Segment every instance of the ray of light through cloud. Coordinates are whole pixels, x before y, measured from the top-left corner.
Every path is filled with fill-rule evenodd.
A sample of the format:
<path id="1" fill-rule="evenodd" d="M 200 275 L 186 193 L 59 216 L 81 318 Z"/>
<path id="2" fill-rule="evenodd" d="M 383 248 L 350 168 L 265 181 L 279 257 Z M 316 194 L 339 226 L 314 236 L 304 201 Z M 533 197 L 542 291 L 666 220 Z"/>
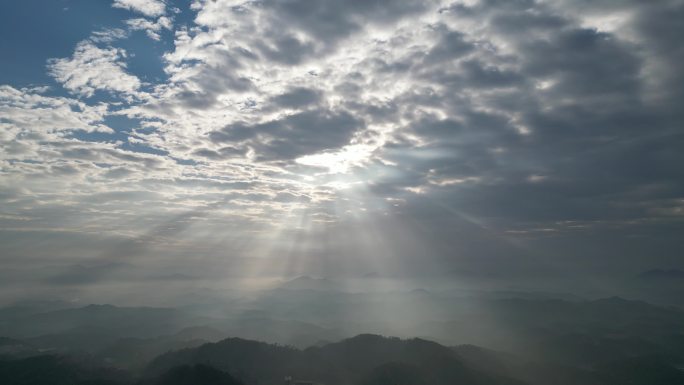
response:
<path id="1" fill-rule="evenodd" d="M 240 280 L 247 287 L 306 274 L 352 280 L 369 274 L 411 281 L 465 283 L 476 278 L 510 287 L 537 280 L 604 285 L 603 274 L 624 274 L 658 265 L 677 265 L 682 221 L 681 89 L 665 86 L 682 82 L 680 43 L 682 5 L 676 0 L 647 2 L 495 1 L 206 1 L 116 0 L 103 5 L 87 5 L 99 22 L 66 29 L 56 39 L 70 42 L 46 53 L 32 82 L 11 82 L 7 76 L 25 77 L 28 69 L 4 54 L 0 92 L 0 232 L 4 267 L 29 280 L 34 266 L 121 263 L 121 268 L 71 288 L 84 292 L 98 284 L 122 287 L 159 275 L 182 274 L 193 287 L 227 287 Z M 27 34 L 25 45 L 3 29 L 3 43 L 25 61 L 37 61 Z M 82 4 L 69 2 L 58 14 L 33 16 L 67 22 Z M 32 290 L 54 290 L 54 281 L 41 276 Z M 575 252 L 566 245 L 583 245 Z"/>

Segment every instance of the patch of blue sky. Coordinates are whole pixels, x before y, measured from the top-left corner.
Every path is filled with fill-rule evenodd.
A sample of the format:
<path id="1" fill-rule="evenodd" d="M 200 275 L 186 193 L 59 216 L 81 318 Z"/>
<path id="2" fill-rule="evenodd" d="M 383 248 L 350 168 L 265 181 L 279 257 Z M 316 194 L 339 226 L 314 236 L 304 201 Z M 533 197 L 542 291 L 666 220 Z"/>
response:
<path id="1" fill-rule="evenodd" d="M 23 0 L 19 1 L 4 1 L 0 8 L 0 51 L 3 57 L 0 61 L 0 84 L 9 84 L 19 88 L 34 85 L 52 84 L 53 82 L 46 70 L 47 59 L 52 58 L 68 57 L 72 54 L 75 46 L 78 42 L 89 37 L 93 31 L 121 26 L 121 20 L 130 16 L 130 12 L 112 7 L 110 1 L 76 0 Z"/>
<path id="2" fill-rule="evenodd" d="M 51 89 L 47 94 L 53 96 L 66 96 L 70 94 L 51 78 L 46 67 L 48 59 L 71 57 L 77 43 L 92 36 L 93 32 L 117 28 L 127 29 L 125 20 L 144 16 L 127 10 L 113 7 L 111 1 L 95 0 L 22 0 L 20 1 L 7 1 L 0 5 L 0 51 L 2 55 L 0 62 L 0 84 L 8 84 L 18 88 L 34 86 L 50 85 Z M 148 89 L 167 80 L 168 76 L 164 71 L 163 53 L 173 50 L 174 31 L 163 29 L 158 32 L 161 37 L 159 41 L 149 38 L 145 31 L 131 31 L 127 38 L 116 40 L 110 43 L 113 46 L 125 49 L 129 55 L 125 60 L 127 66 L 126 71 L 138 77 Z M 169 16 L 174 18 L 174 29 L 183 26 L 191 26 L 195 15 L 186 1 L 169 2 Z M 106 93 L 99 93 L 88 102 L 107 101 L 111 99 Z M 171 9 L 179 9 L 177 13 Z"/>
<path id="3" fill-rule="evenodd" d="M 173 22 L 174 26 L 173 30 L 161 29 L 158 33 L 162 39 L 156 41 L 147 36 L 146 32 L 142 30 L 136 31 L 131 31 L 129 38 L 121 41 L 117 42 L 117 46 L 126 50 L 129 54 L 127 61 L 127 71 L 136 76 L 148 86 L 164 82 L 168 80 L 168 76 L 164 70 L 164 64 L 163 55 L 167 52 L 174 50 L 174 42 L 175 30 L 193 27 L 193 21 L 197 13 L 190 9 L 190 2 L 186 1 L 168 1 L 168 15 L 173 18 Z M 131 17 L 140 17 L 140 15 L 134 15 Z M 172 10 L 177 8 L 178 12 Z"/>
<path id="4" fill-rule="evenodd" d="M 125 61 L 127 65 L 126 72 L 136 76 L 148 87 L 157 84 L 162 83 L 168 80 L 168 76 L 164 71 L 163 53 L 173 49 L 173 31 L 161 30 L 159 33 L 161 38 L 158 42 L 148 37 L 144 31 L 133 31 L 128 38 L 115 42 L 115 46 L 126 50 L 128 56 Z"/>
<path id="5" fill-rule="evenodd" d="M 169 9 L 178 9 L 179 13 L 171 12 L 170 13 L 174 18 L 174 23 L 176 27 L 194 27 L 193 22 L 196 16 L 196 11 L 192 10 L 190 6 L 192 2 L 185 0 L 176 0 L 167 2 L 169 5 Z"/>

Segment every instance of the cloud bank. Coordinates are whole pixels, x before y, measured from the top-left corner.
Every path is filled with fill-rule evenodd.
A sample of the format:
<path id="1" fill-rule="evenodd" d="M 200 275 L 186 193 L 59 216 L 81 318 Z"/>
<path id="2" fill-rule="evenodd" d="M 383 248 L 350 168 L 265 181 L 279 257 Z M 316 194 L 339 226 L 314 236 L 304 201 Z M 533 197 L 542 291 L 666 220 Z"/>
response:
<path id="1" fill-rule="evenodd" d="M 77 44 L 71 56 L 47 59 L 47 72 L 68 94 L 58 96 L 40 88 L 0 87 L 2 238 L 8 245 L 4 264 L 26 270 L 32 263 L 115 260 L 182 270 L 201 259 L 206 267 L 198 276 L 220 269 L 240 275 L 316 273 L 335 275 L 387 270 L 387 274 L 536 275 L 541 271 L 557 274 L 599 274 L 619 260 L 621 272 L 659 265 L 676 265 L 684 210 L 682 111 L 681 68 L 684 7 L 680 1 L 411 1 L 193 1 L 189 23 L 175 23 L 167 16 L 166 2 L 116 0 L 112 5 L 150 17 L 121 21 L 131 30 L 145 30 L 153 40 L 170 40 L 160 59 L 165 79 L 144 81 L 129 69 L 130 52 L 118 46 L 127 36 L 98 41 L 96 35 Z M 82 240 L 94 234 L 105 239 L 109 252 Z M 50 253 L 25 244 L 37 237 L 46 239 Z"/>

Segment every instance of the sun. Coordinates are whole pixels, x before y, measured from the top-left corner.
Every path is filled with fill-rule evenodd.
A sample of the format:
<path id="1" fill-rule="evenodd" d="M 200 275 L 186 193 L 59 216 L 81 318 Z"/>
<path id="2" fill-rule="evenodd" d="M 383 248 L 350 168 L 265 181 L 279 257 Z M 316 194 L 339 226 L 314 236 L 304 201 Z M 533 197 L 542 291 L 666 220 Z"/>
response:
<path id="1" fill-rule="evenodd" d="M 324 168 L 328 170 L 324 174 L 345 174 L 349 173 L 351 167 L 355 166 L 359 166 L 367 162 L 370 158 L 375 146 L 364 144 L 353 144 L 344 147 L 337 151 L 307 155 L 296 159 L 297 163 L 304 165 Z"/>

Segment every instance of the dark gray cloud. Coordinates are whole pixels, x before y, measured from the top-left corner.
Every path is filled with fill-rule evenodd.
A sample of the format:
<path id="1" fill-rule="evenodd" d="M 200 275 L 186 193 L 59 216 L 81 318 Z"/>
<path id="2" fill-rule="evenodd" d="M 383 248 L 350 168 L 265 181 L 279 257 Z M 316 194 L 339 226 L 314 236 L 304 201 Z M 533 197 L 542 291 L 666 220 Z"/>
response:
<path id="1" fill-rule="evenodd" d="M 469 218 L 476 218 L 499 230 L 528 227 L 524 233 L 549 245 L 589 241 L 595 248 L 587 258 L 597 258 L 602 249 L 613 254 L 608 240 L 594 241 L 609 232 L 612 240 L 621 231 L 642 234 L 642 243 L 653 246 L 662 240 L 646 223 L 656 220 L 653 213 L 682 197 L 684 176 L 676 165 L 684 162 L 681 156 L 682 136 L 672 103 L 676 94 L 669 94 L 665 103 L 651 103 L 649 87 L 656 77 L 676 78 L 682 71 L 666 64 L 664 74 L 653 74 L 647 70 L 654 63 L 669 63 L 679 48 L 667 46 L 682 24 L 675 21 L 682 7 L 664 3 L 625 7 L 633 13 L 623 25 L 639 37 L 629 39 L 616 32 L 603 32 L 580 25 L 579 18 L 595 16 L 590 13 L 574 18 L 561 17 L 566 10 L 560 3 L 554 8 L 531 1 L 497 3 L 488 1 L 472 7 L 457 5 L 447 10 L 456 17 L 476 22 L 507 42 L 512 53 L 492 54 L 477 52 L 451 65 L 429 68 L 426 62 L 404 66 L 421 78 L 434 83 L 429 93 L 406 94 L 399 106 L 443 108 L 451 112 L 452 117 L 444 118 L 426 114 L 408 124 L 403 132 L 420 138 L 421 143 L 396 137 L 393 145 L 384 147 L 383 158 L 396 164 L 400 175 L 375 184 L 378 194 L 402 197 L 412 202 L 410 214 L 435 223 L 441 215 L 449 219 L 456 211 Z M 622 249 L 622 256 L 640 267 L 643 263 L 645 246 L 632 250 Z M 659 219 L 657 228 L 670 227 L 667 233 L 682 226 L 681 216 L 671 215 Z M 436 201 L 454 211 L 425 211 L 425 205 L 413 206 L 424 201 Z M 641 30 L 650 23 L 663 26 L 658 38 Z M 628 230 L 637 223 L 641 223 L 638 230 Z M 544 230 L 533 235 L 535 226 Z M 609 12 L 611 7 L 604 3 L 604 11 Z M 405 192 L 402 186 L 418 193 Z M 670 16 L 661 12 L 670 9 Z"/>
<path id="2" fill-rule="evenodd" d="M 474 51 L 475 47 L 472 43 L 468 42 L 465 34 L 461 32 L 450 30 L 447 26 L 439 25 L 434 28 L 441 35 L 438 41 L 429 51 L 423 60 L 426 65 L 433 65 L 459 58 Z"/>
<path id="3" fill-rule="evenodd" d="M 322 99 L 322 93 L 318 90 L 301 87 L 295 87 L 282 94 L 275 96 L 272 100 L 273 103 L 280 107 L 289 108 L 301 108 L 316 104 Z"/>
<path id="4" fill-rule="evenodd" d="M 276 36 L 271 39 L 269 45 L 261 41 L 256 43 L 258 49 L 267 61 L 272 61 L 288 65 L 298 64 L 303 60 L 317 53 L 315 47 L 312 43 L 303 42 L 296 37 L 291 36 Z"/>
<path id="5" fill-rule="evenodd" d="M 415 0 L 400 0 L 396 1 L 374 0 L 356 0 L 341 2 L 331 0 L 327 1 L 296 0 L 284 1 L 270 0 L 262 2 L 265 7 L 273 7 L 275 16 L 278 23 L 285 23 L 290 26 L 307 32 L 311 37 L 332 43 L 339 39 L 346 37 L 365 28 L 367 23 L 388 23 L 400 17 L 421 11 L 427 6 L 424 2 Z"/>
<path id="6" fill-rule="evenodd" d="M 353 134 L 363 128 L 364 123 L 347 112 L 334 112 L 323 110 L 311 110 L 288 115 L 283 118 L 253 125 L 242 123 L 229 125 L 218 131 L 209 133 L 211 140 L 217 143 L 240 142 L 256 150 L 256 158 L 262 160 L 291 160 L 304 155 L 328 149 L 334 149 L 348 144 Z"/>

